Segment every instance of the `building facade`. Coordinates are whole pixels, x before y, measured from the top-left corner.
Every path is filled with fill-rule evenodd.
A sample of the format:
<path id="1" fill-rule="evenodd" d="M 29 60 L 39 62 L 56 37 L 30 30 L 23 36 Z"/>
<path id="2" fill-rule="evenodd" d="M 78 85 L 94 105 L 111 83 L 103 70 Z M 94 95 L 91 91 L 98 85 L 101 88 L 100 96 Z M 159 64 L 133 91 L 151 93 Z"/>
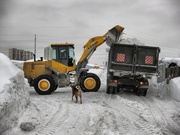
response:
<path id="1" fill-rule="evenodd" d="M 12 60 L 26 61 L 27 60 L 33 59 L 33 53 L 29 51 L 21 50 L 20 50 L 16 48 L 13 48 L 9 49 L 9 58 Z"/>

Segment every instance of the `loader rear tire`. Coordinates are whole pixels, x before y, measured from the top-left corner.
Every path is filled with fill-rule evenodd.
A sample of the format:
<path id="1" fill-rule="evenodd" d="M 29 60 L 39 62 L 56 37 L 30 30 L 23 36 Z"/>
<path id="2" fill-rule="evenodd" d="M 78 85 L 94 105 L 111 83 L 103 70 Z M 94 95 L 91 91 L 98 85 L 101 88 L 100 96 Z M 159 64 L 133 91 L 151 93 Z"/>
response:
<path id="1" fill-rule="evenodd" d="M 56 89 L 59 87 L 57 86 L 59 85 L 55 84 L 53 92 L 57 90 Z"/>
<path id="2" fill-rule="evenodd" d="M 101 85 L 101 82 L 98 76 L 92 73 L 88 73 L 82 76 L 81 77 L 80 82 L 80 86 L 83 92 L 97 92 L 99 89 Z"/>
<path id="3" fill-rule="evenodd" d="M 55 83 L 52 77 L 48 75 L 42 75 L 40 76 L 35 79 L 34 86 L 36 92 L 40 95 L 46 95 L 51 94 L 54 90 L 55 92 L 55 86 L 56 88 Z"/>

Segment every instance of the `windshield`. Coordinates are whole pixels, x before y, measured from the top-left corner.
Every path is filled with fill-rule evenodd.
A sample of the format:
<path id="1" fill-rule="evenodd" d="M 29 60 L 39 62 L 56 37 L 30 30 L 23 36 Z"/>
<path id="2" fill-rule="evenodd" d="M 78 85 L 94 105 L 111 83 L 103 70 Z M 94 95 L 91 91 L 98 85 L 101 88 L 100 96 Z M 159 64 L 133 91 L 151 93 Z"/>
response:
<path id="1" fill-rule="evenodd" d="M 73 66 L 75 61 L 75 57 L 74 48 L 71 46 L 53 46 L 52 49 L 52 60 L 54 60 L 65 65 L 72 66 Z"/>

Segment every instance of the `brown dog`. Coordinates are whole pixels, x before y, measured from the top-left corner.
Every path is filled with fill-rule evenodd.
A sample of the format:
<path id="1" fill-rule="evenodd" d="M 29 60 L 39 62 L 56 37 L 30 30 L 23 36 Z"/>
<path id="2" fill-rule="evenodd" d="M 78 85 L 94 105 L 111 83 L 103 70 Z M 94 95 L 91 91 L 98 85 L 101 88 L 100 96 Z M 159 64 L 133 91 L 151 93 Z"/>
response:
<path id="1" fill-rule="evenodd" d="M 74 96 L 75 96 L 76 100 L 76 104 L 78 101 L 78 95 L 80 98 L 80 102 L 82 105 L 82 98 L 80 86 L 71 86 L 72 90 L 72 101 Z"/>

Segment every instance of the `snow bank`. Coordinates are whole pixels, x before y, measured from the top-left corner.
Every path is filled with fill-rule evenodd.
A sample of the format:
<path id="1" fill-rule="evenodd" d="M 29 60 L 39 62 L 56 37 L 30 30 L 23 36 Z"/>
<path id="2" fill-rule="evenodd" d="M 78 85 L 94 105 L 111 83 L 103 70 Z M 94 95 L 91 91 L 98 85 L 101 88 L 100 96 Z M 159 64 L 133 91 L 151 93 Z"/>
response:
<path id="1" fill-rule="evenodd" d="M 24 76 L 23 72 L 19 69 L 12 63 L 8 57 L 1 53 L 0 54 L 0 73 L 1 77 L 0 86 L 0 134 L 6 130 L 16 125 L 18 121 L 18 119 L 22 114 L 30 100 L 29 97 L 29 93 L 27 90 L 28 85 L 24 78 Z"/>
<path id="2" fill-rule="evenodd" d="M 23 67 L 24 61 L 11 60 L 12 63 L 17 67 L 22 70 L 23 70 Z"/>
<path id="3" fill-rule="evenodd" d="M 172 98 L 180 102 L 180 77 L 176 78 L 175 78 L 170 81 L 169 86 L 169 91 L 170 89 L 169 93 Z"/>
<path id="4" fill-rule="evenodd" d="M 155 77 L 153 77 L 151 81 L 150 79 L 150 88 L 149 86 L 150 93 L 160 98 L 164 98 L 168 96 L 169 96 L 175 100 L 178 100 L 176 101 L 180 102 L 180 77 L 174 78 L 170 80 L 169 84 L 167 84 L 165 80 L 164 82 L 158 84 L 157 82 L 157 78 Z"/>

